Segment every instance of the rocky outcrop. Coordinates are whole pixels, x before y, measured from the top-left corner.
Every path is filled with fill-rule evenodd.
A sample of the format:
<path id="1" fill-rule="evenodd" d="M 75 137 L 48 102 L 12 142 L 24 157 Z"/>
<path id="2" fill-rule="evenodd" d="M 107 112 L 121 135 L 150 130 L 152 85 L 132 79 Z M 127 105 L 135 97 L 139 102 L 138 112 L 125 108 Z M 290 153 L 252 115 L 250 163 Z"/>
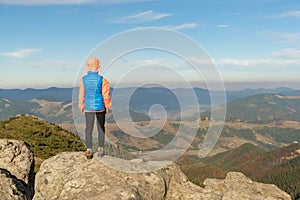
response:
<path id="1" fill-rule="evenodd" d="M 34 197 L 35 200 L 48 199 L 133 199 L 153 199 L 157 200 L 162 199 L 166 199 L 167 195 L 167 190 L 172 181 L 185 182 L 189 182 L 175 164 L 157 171 L 146 173 L 130 173 L 111 168 L 104 164 L 106 162 L 115 162 L 117 165 L 119 159 L 108 156 L 104 156 L 103 158 L 94 158 L 88 161 L 82 152 L 63 152 L 43 162 L 40 169 L 36 177 L 36 185 L 35 189 L 36 193 Z M 130 164 L 133 168 L 141 164 L 139 160 L 127 161 L 127 168 Z M 154 163 L 147 167 L 155 166 L 158 163 Z"/>
<path id="2" fill-rule="evenodd" d="M 222 200 L 243 199 L 268 200 L 291 199 L 290 195 L 280 190 L 277 186 L 270 184 L 266 184 L 255 182 L 248 178 L 243 174 L 239 172 L 228 172 L 225 179 L 221 180 L 215 179 L 207 179 L 204 181 L 205 189 L 207 190 L 211 190 L 216 192 L 221 193 Z"/>
<path id="3" fill-rule="evenodd" d="M 92 160 L 87 160 L 83 152 L 64 152 L 48 159 L 43 162 L 40 169 L 35 178 L 35 188 L 34 181 L 33 164 L 34 166 L 33 154 L 27 144 L 21 141 L 0 139 L 0 199 L 39 200 L 64 199 L 101 200 L 113 199 L 118 200 L 181 200 L 226 200 L 237 199 L 246 200 L 250 199 L 263 200 L 291 200 L 290 196 L 273 185 L 254 182 L 241 173 L 235 172 L 228 173 L 226 178 L 221 180 L 217 179 L 205 179 L 203 188 L 195 185 L 187 180 L 186 176 L 182 172 L 176 164 L 159 161 L 151 161 L 145 162 L 139 159 L 127 161 L 121 159 L 108 156 L 100 157 L 95 156 Z M 140 173 L 132 173 L 137 171 Z"/>
<path id="4" fill-rule="evenodd" d="M 64 152 L 44 161 L 36 177 L 35 192 L 34 200 L 51 199 L 122 199 L 168 200 L 179 199 L 185 200 L 190 199 L 200 200 L 231 199 L 267 199 L 272 200 L 283 199 L 290 200 L 290 196 L 273 185 L 265 184 L 254 182 L 242 174 L 236 172 L 228 173 L 226 179 L 222 180 L 214 179 L 205 179 L 205 188 L 198 187 L 187 180 L 186 176 L 182 173 L 177 165 L 171 164 L 160 169 L 151 172 L 133 173 L 115 169 L 107 166 L 107 162 L 118 164 L 118 159 L 108 156 L 101 158 L 95 157 L 91 160 L 87 160 L 82 152 Z M 140 160 L 126 161 L 124 165 L 125 169 L 136 168 L 142 166 L 150 169 L 157 166 L 159 162 L 144 162 Z"/>
<path id="5" fill-rule="evenodd" d="M 9 200 L 10 199 L 19 199 L 17 200 L 31 199 L 31 197 L 28 193 L 28 189 L 25 184 L 14 176 L 8 171 L 3 169 L 0 169 L 0 198 Z"/>
<path id="6" fill-rule="evenodd" d="M 34 157 L 32 152 L 27 144 L 21 141 L 13 140 L 1 139 L 0 142 L 0 194 L 1 199 L 31 199 L 34 193 L 34 171 L 33 173 L 34 165 Z"/>

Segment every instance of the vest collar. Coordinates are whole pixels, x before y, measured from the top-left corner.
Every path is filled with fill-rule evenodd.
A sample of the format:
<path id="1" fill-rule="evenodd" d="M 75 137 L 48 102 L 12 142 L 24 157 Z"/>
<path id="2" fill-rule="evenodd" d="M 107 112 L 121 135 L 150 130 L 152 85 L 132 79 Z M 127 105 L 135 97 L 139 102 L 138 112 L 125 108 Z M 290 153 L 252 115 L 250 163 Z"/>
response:
<path id="1" fill-rule="evenodd" d="M 98 72 L 88 71 L 88 74 L 97 74 L 98 76 Z"/>

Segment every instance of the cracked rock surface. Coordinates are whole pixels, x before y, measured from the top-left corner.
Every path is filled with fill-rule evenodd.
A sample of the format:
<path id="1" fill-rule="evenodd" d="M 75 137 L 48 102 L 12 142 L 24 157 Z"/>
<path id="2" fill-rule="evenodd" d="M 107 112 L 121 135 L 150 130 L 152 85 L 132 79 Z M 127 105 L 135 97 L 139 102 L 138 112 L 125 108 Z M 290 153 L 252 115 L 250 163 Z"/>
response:
<path id="1" fill-rule="evenodd" d="M 34 193 L 34 157 L 33 153 L 25 142 L 16 140 L 0 139 L 0 194 L 1 199 L 31 199 Z"/>
<path id="2" fill-rule="evenodd" d="M 199 187 L 188 181 L 186 177 L 176 164 L 169 164 L 152 171 L 148 170 L 154 168 L 162 164 L 161 161 L 151 161 L 145 162 L 141 160 L 136 160 L 126 161 L 116 158 L 108 156 L 101 158 L 96 156 L 89 160 L 85 157 L 83 152 L 64 152 L 44 161 L 36 177 L 35 193 L 34 200 L 49 199 L 118 199 L 164 200 L 193 199 L 197 200 L 228 199 L 267 199 L 271 200 L 284 199 L 291 199 L 289 195 L 278 188 L 274 185 L 258 183 L 251 180 L 241 173 L 237 172 L 229 172 L 224 180 L 213 179 L 205 179 L 205 188 Z M 107 165 L 108 162 L 114 165 L 123 165 L 125 170 L 121 170 L 112 168 Z M 139 173 L 134 173 L 129 171 L 140 167 L 147 170 Z"/>

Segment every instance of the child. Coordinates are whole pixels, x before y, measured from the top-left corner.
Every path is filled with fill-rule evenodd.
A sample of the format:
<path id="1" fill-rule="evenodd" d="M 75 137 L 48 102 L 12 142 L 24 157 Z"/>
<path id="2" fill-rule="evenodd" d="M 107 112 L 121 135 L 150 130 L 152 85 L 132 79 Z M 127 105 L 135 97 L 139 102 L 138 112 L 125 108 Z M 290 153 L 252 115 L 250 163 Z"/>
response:
<path id="1" fill-rule="evenodd" d="M 79 95 L 79 108 L 81 112 L 85 114 L 86 127 L 85 128 L 86 150 L 85 154 L 88 159 L 91 159 L 93 155 L 92 152 L 92 134 L 94 125 L 95 115 L 97 119 L 98 139 L 98 151 L 101 156 L 104 156 L 105 152 L 104 150 L 105 132 L 105 126 L 104 128 L 105 120 L 105 115 L 108 111 L 111 106 L 110 91 L 110 86 L 108 81 L 102 76 L 98 74 L 100 67 L 100 62 L 97 58 L 89 58 L 86 64 L 87 68 L 87 74 L 81 78 L 80 82 Z"/>

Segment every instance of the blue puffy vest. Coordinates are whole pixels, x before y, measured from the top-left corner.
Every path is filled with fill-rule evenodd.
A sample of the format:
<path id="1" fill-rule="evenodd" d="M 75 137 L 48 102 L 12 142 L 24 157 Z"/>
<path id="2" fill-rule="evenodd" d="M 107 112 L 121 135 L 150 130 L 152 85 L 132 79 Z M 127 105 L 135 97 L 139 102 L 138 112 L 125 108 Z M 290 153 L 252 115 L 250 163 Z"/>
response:
<path id="1" fill-rule="evenodd" d="M 85 104 L 85 110 L 97 111 L 98 110 L 105 110 L 105 109 L 102 92 L 102 85 L 103 77 L 100 75 L 98 75 L 98 72 L 94 72 L 88 71 L 87 75 L 86 75 L 82 78 L 85 90 L 85 96 L 84 100 Z"/>

